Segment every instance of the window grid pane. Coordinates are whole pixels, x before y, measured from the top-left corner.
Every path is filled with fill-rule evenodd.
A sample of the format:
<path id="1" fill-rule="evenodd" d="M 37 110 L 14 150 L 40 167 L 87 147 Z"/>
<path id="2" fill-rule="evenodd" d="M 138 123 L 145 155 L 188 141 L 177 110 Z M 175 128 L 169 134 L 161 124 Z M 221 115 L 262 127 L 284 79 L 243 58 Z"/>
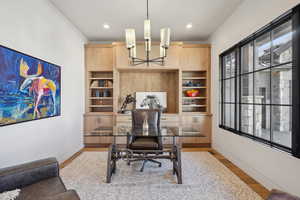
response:
<path id="1" fill-rule="evenodd" d="M 292 30 L 291 19 L 254 39 L 248 43 L 235 49 L 222 57 L 223 63 L 223 76 L 221 77 L 223 86 L 223 101 L 221 103 L 221 108 L 223 105 L 223 110 L 224 126 L 236 130 L 251 136 L 255 140 L 261 139 L 265 143 L 269 143 L 271 146 L 291 148 L 292 122 Z"/>

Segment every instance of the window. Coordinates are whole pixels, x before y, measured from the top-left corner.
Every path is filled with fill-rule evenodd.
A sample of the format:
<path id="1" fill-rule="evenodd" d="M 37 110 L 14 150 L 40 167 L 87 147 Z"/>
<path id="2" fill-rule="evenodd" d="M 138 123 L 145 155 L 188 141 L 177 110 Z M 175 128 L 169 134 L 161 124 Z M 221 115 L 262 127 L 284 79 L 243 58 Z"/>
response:
<path id="1" fill-rule="evenodd" d="M 221 81 L 223 86 L 223 92 L 224 96 L 223 103 L 224 114 L 222 118 L 224 119 L 224 124 L 226 127 L 234 129 L 235 127 L 235 115 L 236 97 L 235 93 L 236 79 L 236 57 L 235 52 L 232 52 L 225 56 L 224 55 L 223 61 L 222 61 L 224 65 L 223 72 L 222 72 L 224 75 Z"/>
<path id="2" fill-rule="evenodd" d="M 300 43 L 300 33 L 294 35 L 292 30 L 300 30 L 300 9 L 298 6 L 260 30 L 220 55 L 221 66 L 220 81 L 221 92 L 220 101 L 220 127 L 233 132 L 237 134 L 245 136 L 283 150 L 294 153 L 292 154 L 300 158 L 300 137 L 298 133 L 300 128 L 299 124 L 300 112 L 294 108 L 299 108 L 299 90 L 295 83 L 300 83 L 299 78 L 300 70 L 295 67 L 300 60 L 296 55 L 294 51 L 300 52 L 299 45 L 292 45 L 296 42 Z"/>

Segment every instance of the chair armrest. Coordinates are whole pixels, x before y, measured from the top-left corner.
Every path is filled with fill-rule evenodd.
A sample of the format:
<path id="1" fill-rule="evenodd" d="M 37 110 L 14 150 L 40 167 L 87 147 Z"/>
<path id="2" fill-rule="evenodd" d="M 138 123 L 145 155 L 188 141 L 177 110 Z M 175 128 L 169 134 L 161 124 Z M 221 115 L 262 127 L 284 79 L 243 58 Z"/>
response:
<path id="1" fill-rule="evenodd" d="M 49 159 L 44 159 L 32 162 L 14 166 L 6 168 L 0 169 L 0 193 L 6 191 L 24 187 L 48 178 L 55 177 L 59 176 L 59 165 L 56 159 L 54 158 L 47 158 Z"/>
<path id="2" fill-rule="evenodd" d="M 51 197 L 48 197 L 44 200 L 80 200 L 80 199 L 76 191 L 74 190 L 68 190 L 68 191 L 55 195 Z"/>

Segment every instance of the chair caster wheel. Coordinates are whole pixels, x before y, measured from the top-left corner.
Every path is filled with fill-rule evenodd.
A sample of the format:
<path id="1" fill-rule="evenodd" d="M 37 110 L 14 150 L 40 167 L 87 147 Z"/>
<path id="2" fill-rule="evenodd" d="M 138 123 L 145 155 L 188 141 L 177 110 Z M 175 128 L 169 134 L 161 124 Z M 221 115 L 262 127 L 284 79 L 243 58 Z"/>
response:
<path id="1" fill-rule="evenodd" d="M 160 167 L 163 165 L 159 164 L 159 168 Z"/>

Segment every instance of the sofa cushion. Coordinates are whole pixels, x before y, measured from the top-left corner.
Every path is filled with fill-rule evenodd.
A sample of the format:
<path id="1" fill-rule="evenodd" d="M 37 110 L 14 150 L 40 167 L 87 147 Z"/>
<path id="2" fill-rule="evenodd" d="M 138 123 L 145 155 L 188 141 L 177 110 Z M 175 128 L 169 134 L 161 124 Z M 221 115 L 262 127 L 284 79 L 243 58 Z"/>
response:
<path id="1" fill-rule="evenodd" d="M 59 176 L 59 168 L 57 160 L 54 158 L 47 158 L 49 159 L 44 159 L 32 162 L 6 168 L 0 169 L 0 192 L 2 192 L 12 190 L 18 188 L 22 188 L 28 185 L 30 185 L 43 180 L 46 179 Z"/>
<path id="2" fill-rule="evenodd" d="M 33 184 L 22 188 L 21 189 L 20 195 L 18 196 L 17 200 L 38 200 L 45 199 L 46 197 L 55 195 L 61 193 L 66 192 L 66 189 L 60 177 L 53 177 L 55 178 L 50 178 Z"/>
<path id="3" fill-rule="evenodd" d="M 269 200 L 300 200 L 300 198 L 289 194 L 278 190 L 273 189 L 270 194 L 270 196 L 266 199 Z"/>

